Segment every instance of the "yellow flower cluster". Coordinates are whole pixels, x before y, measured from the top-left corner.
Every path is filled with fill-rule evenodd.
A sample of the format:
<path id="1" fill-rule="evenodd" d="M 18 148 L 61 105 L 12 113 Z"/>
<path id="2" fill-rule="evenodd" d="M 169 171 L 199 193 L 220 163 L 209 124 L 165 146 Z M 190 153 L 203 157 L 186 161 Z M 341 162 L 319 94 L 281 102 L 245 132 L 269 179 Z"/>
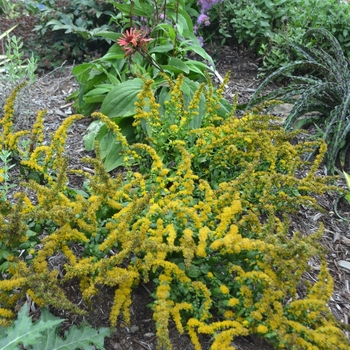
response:
<path id="1" fill-rule="evenodd" d="M 198 334 L 210 334 L 213 338 L 212 349 L 232 349 L 232 340 L 237 336 L 256 334 L 273 336 L 287 347 L 330 349 L 347 349 L 345 338 L 326 306 L 334 285 L 323 263 L 317 282 L 306 287 L 307 297 L 297 300 L 296 292 L 311 257 L 321 254 L 316 242 L 322 234 L 322 228 L 306 237 L 296 232 L 290 238 L 288 219 L 281 216 L 280 203 L 290 212 L 299 205 L 316 205 L 308 195 L 293 194 L 291 190 L 309 193 L 325 190 L 327 181 L 316 176 L 300 179 L 294 175 L 304 165 L 300 155 L 316 144 L 292 145 L 283 130 L 269 126 L 269 117 L 256 117 L 253 112 L 238 119 L 232 115 L 223 121 L 215 114 L 221 91 L 213 98 L 213 88 L 200 87 L 186 110 L 181 88 L 183 76 L 174 83 L 169 81 L 171 96 L 165 115 L 160 118 L 159 107 L 153 98 L 151 81 L 146 81 L 137 104 L 136 128 L 144 121 L 151 124 L 153 132 L 164 128 L 162 118 L 166 118 L 173 136 L 171 146 L 178 156 L 177 163 L 168 168 L 156 146 L 156 134 L 150 135 L 150 144 L 129 145 L 117 126 L 101 113 L 92 115 L 103 121 L 115 134 L 130 162 L 145 153 L 153 162 L 147 175 L 129 171 L 126 176 L 111 177 L 104 169 L 99 159 L 84 159 L 94 167 L 95 175 L 79 171 L 89 182 L 90 193 L 88 199 L 79 194 L 72 198 L 66 194 L 66 162 L 63 157 L 68 127 L 83 116 L 78 115 L 67 118 L 54 136 L 51 146 L 41 146 L 41 115 L 33 131 L 38 144 L 25 165 L 42 173 L 52 166 L 58 177 L 48 176 L 48 187 L 31 182 L 28 186 L 36 195 L 36 203 L 27 195 L 18 195 L 19 205 L 7 216 L 1 215 L 0 235 L 6 239 L 15 227 L 15 218 L 49 221 L 57 228 L 46 235 L 30 266 L 15 257 L 8 279 L 0 281 L 0 324 L 6 323 L 14 314 L 13 288 L 21 287 L 21 297 L 25 292 L 39 305 L 53 305 L 76 311 L 80 308 L 67 300 L 56 270 L 51 270 L 49 259 L 58 254 L 64 262 L 63 283 L 78 279 L 81 296 L 88 302 L 104 286 L 116 289 L 110 315 L 110 323 L 114 328 L 120 315 L 129 323 L 133 287 L 154 278 L 155 285 L 154 319 L 156 323 L 159 348 L 171 349 L 168 324 L 171 318 L 181 333 L 188 332 L 196 350 L 201 349 Z M 197 140 L 191 149 L 179 136 L 183 128 L 197 118 L 202 93 L 206 94 L 207 114 L 214 114 L 203 128 L 195 130 L 190 134 Z M 215 183 L 210 180 L 219 169 L 228 176 Z M 198 157 L 207 157 L 204 166 L 198 162 Z M 21 232 L 27 232 L 22 223 Z"/>

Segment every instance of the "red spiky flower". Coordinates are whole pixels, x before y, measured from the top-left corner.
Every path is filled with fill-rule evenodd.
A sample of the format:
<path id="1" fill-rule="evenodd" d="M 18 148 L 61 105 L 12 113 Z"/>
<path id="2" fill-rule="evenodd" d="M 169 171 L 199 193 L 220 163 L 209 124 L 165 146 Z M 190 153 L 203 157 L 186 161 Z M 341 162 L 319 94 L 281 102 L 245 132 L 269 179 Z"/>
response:
<path id="1" fill-rule="evenodd" d="M 154 39 L 148 38 L 146 38 L 146 33 L 143 33 L 142 30 L 138 30 L 135 28 L 130 28 L 130 30 L 126 30 L 126 31 L 117 41 L 118 44 L 126 51 L 125 53 L 125 57 L 132 54 L 137 51 L 140 52 L 141 49 L 147 52 L 146 45 L 149 42 Z"/>

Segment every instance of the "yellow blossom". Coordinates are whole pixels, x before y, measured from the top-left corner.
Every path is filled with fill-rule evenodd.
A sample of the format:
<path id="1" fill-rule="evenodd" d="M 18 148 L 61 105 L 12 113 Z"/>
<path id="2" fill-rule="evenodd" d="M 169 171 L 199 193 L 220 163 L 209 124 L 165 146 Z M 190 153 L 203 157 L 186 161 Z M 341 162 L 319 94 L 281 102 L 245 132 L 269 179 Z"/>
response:
<path id="1" fill-rule="evenodd" d="M 228 288 L 226 288 L 228 287 L 224 285 L 220 285 L 220 287 L 219 287 L 221 292 L 224 294 L 229 294 L 230 292 Z"/>
<path id="2" fill-rule="evenodd" d="M 257 332 L 260 333 L 264 334 L 268 332 L 268 328 L 264 325 L 259 325 L 257 328 Z"/>

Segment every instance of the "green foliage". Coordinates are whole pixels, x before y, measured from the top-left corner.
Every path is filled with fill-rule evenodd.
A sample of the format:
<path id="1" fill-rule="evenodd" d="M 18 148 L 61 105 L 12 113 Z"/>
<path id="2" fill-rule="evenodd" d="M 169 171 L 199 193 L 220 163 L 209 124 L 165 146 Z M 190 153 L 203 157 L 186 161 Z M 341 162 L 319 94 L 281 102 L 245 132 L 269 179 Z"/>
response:
<path id="1" fill-rule="evenodd" d="M 348 192 L 345 196 L 346 199 L 349 203 L 350 205 L 350 175 L 344 171 L 343 170 L 343 174 L 345 178 L 347 186 L 349 191 Z"/>
<path id="2" fill-rule="evenodd" d="M 142 79 L 137 78 L 121 83 L 114 88 L 112 92 L 107 95 L 101 107 L 101 112 L 109 116 L 111 121 L 115 123 L 122 133 L 127 139 L 128 143 L 152 138 L 152 133 L 158 134 L 158 145 L 157 149 L 162 155 L 166 154 L 168 163 L 173 161 L 171 152 L 169 149 L 169 140 L 174 138 L 174 135 L 170 136 L 169 133 L 174 124 L 180 123 L 182 117 L 177 120 L 165 118 L 159 130 L 151 132 L 149 125 L 143 121 L 135 131 L 135 127 L 142 116 L 137 114 L 141 112 L 139 108 L 145 102 L 138 102 L 138 99 L 143 97 L 141 90 L 144 83 Z M 190 135 L 191 130 L 201 127 L 206 108 L 219 108 L 218 114 L 222 117 L 226 113 L 231 110 L 231 106 L 219 95 L 215 98 L 215 107 L 212 99 L 214 95 L 212 84 L 208 76 L 207 83 L 198 84 L 181 75 L 177 79 L 176 83 L 181 91 L 179 95 L 173 95 L 171 99 L 172 104 L 177 103 L 176 98 L 184 99 L 185 106 L 188 106 L 192 98 L 199 99 L 200 101 L 198 112 L 194 111 L 190 118 L 186 123 L 182 125 L 181 136 L 181 140 L 193 140 L 193 136 Z M 120 140 L 115 140 L 115 135 L 112 129 L 107 127 L 103 122 L 97 120 L 91 123 L 84 138 L 86 151 L 95 149 L 95 142 L 98 142 L 100 156 L 107 171 L 110 171 L 120 166 L 125 165 L 124 157 L 123 144 Z M 153 80 L 147 81 L 147 99 L 154 101 L 156 95 L 158 95 L 158 103 L 163 106 L 169 103 L 171 87 L 167 86 L 173 84 L 170 78 L 164 75 L 166 80 L 166 84 L 156 91 L 152 88 L 155 85 Z M 165 149 L 160 150 L 163 144 Z M 224 84 L 227 82 L 228 76 L 225 80 Z M 223 84 L 219 90 L 222 91 Z M 180 138 L 180 134 L 176 136 Z"/>
<path id="3" fill-rule="evenodd" d="M 204 72 L 208 70 L 214 72 L 214 62 L 201 46 L 197 38 L 193 33 L 193 27 L 191 19 L 187 12 L 187 8 L 182 1 L 168 1 L 165 8 L 157 7 L 153 1 L 148 1 L 147 4 L 136 2 L 132 5 L 128 4 L 113 3 L 123 15 L 123 23 L 128 22 L 130 26 L 137 25 L 141 26 L 144 34 L 149 33 L 149 37 L 154 39 L 147 46 L 148 53 L 134 52 L 133 57 L 125 58 L 125 52 L 119 45 L 115 44 L 111 47 L 106 55 L 93 61 L 78 66 L 73 69 L 73 73 L 81 88 L 71 97 L 78 98 L 76 105 L 78 112 L 87 115 L 96 110 L 106 98 L 111 99 L 109 109 L 117 110 L 118 106 L 108 94 L 116 95 L 119 90 L 118 85 L 123 82 L 140 74 L 155 80 L 155 87 L 160 86 L 165 81 L 159 73 L 163 70 L 173 78 L 182 73 L 193 81 L 202 81 L 206 78 Z M 122 35 L 107 31 L 96 34 L 102 37 L 114 40 L 120 39 Z M 119 16 L 115 16 L 114 20 L 120 23 Z M 130 18 L 130 14 L 137 15 L 136 19 Z M 196 54 L 202 61 L 194 60 Z M 106 114 L 110 117 L 117 116 L 113 115 Z M 119 112 L 118 117 L 123 115 Z"/>
<path id="4" fill-rule="evenodd" d="M 189 99 L 193 94 L 200 82 L 206 80 L 206 70 L 214 72 L 214 63 L 210 56 L 202 49 L 198 40 L 194 34 L 191 19 L 187 12 L 187 8 L 183 2 L 179 1 L 168 2 L 162 7 L 150 1 L 147 5 L 136 2 L 132 5 L 113 3 L 124 15 L 122 22 L 137 23 L 146 27 L 140 33 L 144 36 L 149 30 L 150 38 L 146 39 L 148 47 L 133 48 L 134 52 L 125 52 L 126 47 L 115 44 L 104 57 L 88 63 L 83 64 L 74 68 L 73 73 L 79 83 L 80 89 L 71 96 L 77 98 L 76 103 L 79 112 L 85 115 L 89 114 L 101 106 L 100 110 L 118 125 L 131 143 L 134 139 L 133 120 L 136 110 L 134 103 L 142 89 L 142 80 L 138 78 L 139 74 L 153 79 L 154 94 L 163 102 L 166 98 L 166 86 L 168 82 L 164 75 L 165 71 L 171 79 L 180 75 L 186 75 L 186 84 L 184 88 Z M 91 124 L 85 137 L 85 146 L 87 150 L 91 150 L 95 147 L 93 142 L 98 141 L 102 159 L 108 171 L 124 164 L 121 146 L 112 141 L 114 137 L 112 131 L 109 131 L 97 121 Z M 132 28 L 123 35 L 107 32 L 97 35 L 116 40 L 123 41 L 128 36 L 138 38 Z M 201 62 L 190 58 L 191 52 L 195 54 L 208 63 Z"/>
<path id="5" fill-rule="evenodd" d="M 66 349 L 66 350 L 87 349 L 94 345 L 98 349 L 104 349 L 104 338 L 110 334 L 109 328 L 102 328 L 95 330 L 85 323 L 80 327 L 73 326 L 65 333 L 63 339 L 58 335 L 59 327 L 64 320 L 54 316 L 45 308 L 41 310 L 41 317 L 35 322 L 27 315 L 28 309 L 27 304 L 24 304 L 18 314 L 18 317 L 10 327 L 0 327 L 0 346 L 2 350 L 17 350 L 19 345 L 24 349 L 43 350 Z"/>
<path id="6" fill-rule="evenodd" d="M 7 0 L 0 0 L 0 15 L 3 15 L 10 16 L 13 14 L 16 4 L 11 1 Z"/>
<path id="7" fill-rule="evenodd" d="M 155 101 L 150 82 L 146 80 L 138 101 L 137 132 L 145 143 L 128 144 L 115 123 L 101 113 L 93 114 L 115 133 L 116 139 L 122 144 L 126 163 L 125 175 L 110 177 L 99 159 L 85 158 L 81 160 L 93 168 L 93 172 L 74 171 L 86 179 L 86 194 L 70 193 L 64 151 L 64 145 L 69 125 L 83 116 L 69 116 L 53 136 L 52 143 L 45 148 L 45 159 L 41 157 L 42 146 L 35 148 L 28 161 L 23 161 L 29 168 L 43 172 L 47 183 L 42 185 L 32 181 L 23 184 L 34 196 L 29 197 L 26 190 L 16 198 L 16 204 L 8 203 L 8 212 L 0 215 L 0 240 L 19 239 L 23 242 L 30 240 L 24 228 L 9 233 L 7 222 L 16 213 L 25 224 L 30 219 L 38 224 L 50 220 L 55 229 L 45 234 L 29 263 L 15 250 L 11 258 L 12 263 L 0 283 L 0 323 L 8 323 L 17 300 L 27 294 L 40 306 L 51 306 L 76 313 L 80 308 L 66 299 L 64 288 L 66 282 L 79 281 L 79 292 L 87 304 L 97 293 L 101 285 L 115 290 L 114 303 L 110 312 L 110 325 L 115 326 L 119 315 L 129 324 L 132 291 L 142 282 L 152 281 L 154 285 L 153 317 L 157 326 L 158 347 L 171 348 L 168 326 L 171 318 L 180 333 L 188 333 L 196 349 L 200 349 L 198 334 L 212 335 L 212 349 L 229 348 L 232 339 L 239 335 L 260 334 L 278 347 L 290 348 L 296 344 L 302 348 L 314 346 L 320 349 L 348 349 L 348 342 L 326 305 L 334 288 L 318 240 L 322 235 L 322 227 L 311 233 L 291 232 L 288 215 L 301 207 L 321 210 L 311 195 L 335 189 L 327 184 L 335 178 L 317 176 L 317 171 L 325 151 L 325 145 L 322 141 L 306 142 L 294 140 L 294 135 L 285 132 L 257 109 L 238 119 L 231 110 L 225 117 L 217 115 L 220 92 L 207 93 L 204 114 L 200 115 L 202 86 L 190 99 L 181 92 L 182 79 L 168 86 L 171 98 L 160 105 Z M 305 293 L 301 296 L 296 292 L 310 267 L 308 262 L 313 256 L 323 261 L 317 282 L 303 285 Z M 64 262 L 63 278 L 57 278 L 57 271 L 49 268 L 48 259 L 59 252 Z M 320 153 L 313 162 L 304 161 L 304 156 L 315 145 L 320 145 Z M 187 128 L 197 118 L 203 118 L 200 128 Z M 140 172 L 132 171 L 131 164 L 139 164 Z M 13 288 L 19 288 L 19 293 L 13 294 Z"/>
<path id="8" fill-rule="evenodd" d="M 37 60 L 33 56 L 29 59 L 23 59 L 24 53 L 22 49 L 23 47 L 23 41 L 19 38 L 15 36 L 9 36 L 8 34 L 6 45 L 6 55 L 7 61 L 5 65 L 5 72 L 8 79 L 12 82 L 17 82 L 23 78 L 27 78 L 31 83 L 35 81 L 36 78 L 35 71 L 37 68 Z"/>
<path id="9" fill-rule="evenodd" d="M 9 62 L 9 57 L 8 59 L 7 55 L 0 55 L 0 74 L 4 73 L 5 69 L 4 65 Z M 16 26 L 15 26 L 0 34 L 0 40 L 1 40 L 7 36 Z"/>
<path id="10" fill-rule="evenodd" d="M 231 36 L 237 42 L 255 49 L 263 58 L 263 64 L 260 69 L 264 74 L 287 64 L 291 59 L 295 59 L 294 53 L 290 51 L 290 43 L 301 43 L 301 38 L 310 28 L 324 28 L 330 31 L 339 42 L 345 54 L 349 57 L 350 53 L 350 38 L 348 34 L 350 30 L 350 7 L 346 1 L 332 0 L 319 1 L 315 0 L 281 0 L 275 1 L 257 0 L 251 1 L 240 0 L 236 1 L 223 1 L 219 9 L 215 6 L 211 12 L 212 19 L 217 18 L 212 27 L 221 23 L 223 18 L 227 20 L 224 35 L 228 41 L 232 41 Z"/>
<path id="11" fill-rule="evenodd" d="M 290 103 L 294 103 L 294 107 L 285 121 L 285 127 L 288 131 L 293 128 L 299 128 L 305 125 L 315 124 L 322 138 L 326 141 L 328 148 L 325 160 L 329 170 L 333 173 L 339 152 L 347 148 L 347 138 L 350 127 L 349 119 L 350 115 L 350 103 L 349 84 L 350 78 L 349 61 L 345 56 L 340 45 L 333 35 L 324 29 L 318 28 L 309 31 L 305 37 L 306 42 L 313 37 L 326 39 L 332 48 L 327 52 L 319 47 L 308 48 L 303 45 L 295 44 L 291 46 L 303 56 L 303 60 L 292 62 L 276 71 L 264 80 L 252 97 L 248 107 L 265 100 L 273 98 L 278 98 Z M 281 77 L 289 78 L 288 84 L 262 97 L 258 96 L 268 84 Z M 319 112 L 315 115 L 305 115 L 311 112 Z"/>
<path id="12" fill-rule="evenodd" d="M 1 166 L 0 173 L 0 183 L 4 183 L 0 186 L 0 192 L 1 194 L 0 201 L 6 201 L 7 199 L 8 190 L 16 186 L 15 184 L 10 184 L 9 182 L 10 178 L 9 174 L 9 170 L 15 166 L 15 164 L 10 164 L 12 160 L 11 157 L 11 152 L 6 150 L 2 150 L 0 153 L 0 160 L 2 164 Z"/>
<path id="13" fill-rule="evenodd" d="M 56 56 L 60 56 L 62 62 L 62 59 L 68 59 L 80 62 L 97 57 L 106 51 L 109 46 L 105 41 L 94 35 L 111 27 L 108 25 L 112 7 L 108 1 L 88 0 L 75 0 L 71 1 L 63 0 L 31 0 L 26 2 L 26 10 L 40 20 L 35 29 L 40 35 L 44 35 L 48 32 L 54 32 L 54 40 L 53 47 Z"/>

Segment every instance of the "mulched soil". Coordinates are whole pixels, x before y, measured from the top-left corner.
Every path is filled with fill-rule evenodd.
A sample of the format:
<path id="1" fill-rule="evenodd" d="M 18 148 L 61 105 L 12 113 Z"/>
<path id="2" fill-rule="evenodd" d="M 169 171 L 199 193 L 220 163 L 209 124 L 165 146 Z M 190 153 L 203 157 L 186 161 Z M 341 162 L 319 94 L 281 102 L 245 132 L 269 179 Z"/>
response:
<path id="1" fill-rule="evenodd" d="M 299 213 L 293 217 L 292 225 L 294 229 L 306 234 L 318 228 L 322 222 L 326 230 L 320 243 L 326 248 L 328 265 L 335 282 L 335 290 L 328 305 L 337 319 L 344 324 L 349 324 L 350 308 L 350 271 L 342 261 L 350 263 L 350 206 L 341 198 L 335 211 L 334 206 L 338 199 L 334 194 L 327 193 L 316 198 L 324 211 L 323 213 L 301 209 Z M 25 128 L 31 125 L 35 119 L 36 111 L 42 109 L 48 109 L 45 125 L 45 133 L 48 141 L 50 136 L 67 117 L 73 113 L 72 104 L 65 99 L 78 88 L 77 84 L 71 73 L 72 66 L 64 66 L 40 77 L 35 84 L 23 90 L 19 97 L 18 110 L 16 114 L 16 125 L 20 128 Z M 132 316 L 131 325 L 127 326 L 120 319 L 118 329 L 104 342 L 107 350 L 117 349 L 138 350 L 145 349 L 152 350 L 156 348 L 155 326 L 152 317 L 152 312 L 146 305 L 152 301 L 151 294 L 154 287 L 150 284 L 141 286 L 135 290 L 131 312 Z M 225 47 L 218 50 L 209 47 L 210 53 L 217 58 L 217 68 L 222 76 L 231 70 L 231 77 L 225 93 L 227 98 L 231 99 L 234 93 L 238 94 L 239 103 L 247 102 L 252 94 L 259 84 L 258 75 L 258 61 L 250 52 L 233 48 Z M 89 310 L 88 322 L 95 327 L 109 326 L 108 317 L 114 294 L 112 289 L 102 288 L 97 296 L 92 299 L 93 305 L 91 309 L 82 301 L 77 283 L 72 283 L 66 286 L 67 296 L 73 301 L 80 304 L 83 309 Z M 82 136 L 93 119 L 87 118 L 74 124 L 70 130 L 66 150 L 70 158 L 70 168 L 79 169 L 83 166 L 79 160 L 84 156 L 93 154 L 84 150 Z M 263 340 L 252 336 L 236 338 L 232 345 L 241 350 L 273 349 Z M 194 348 L 187 337 L 178 333 L 174 325 L 170 323 L 170 335 L 174 350 L 189 350 Z M 56 310 L 51 310 L 55 315 L 67 318 L 67 322 L 63 323 L 63 330 L 73 324 L 78 324 L 82 318 L 72 316 Z M 319 269 L 319 261 L 310 261 L 311 270 L 304 278 L 315 283 Z M 51 258 L 52 267 L 61 269 L 64 262 L 59 255 Z M 71 186 L 77 188 L 81 187 L 81 177 L 70 177 Z M 202 337 L 202 349 L 209 349 L 210 337 Z M 339 179 L 338 185 L 347 188 L 344 179 Z M 1 93 L 2 89 L 0 84 L 0 100 L 5 97 Z M 321 169 L 320 173 L 326 174 L 325 169 Z M 347 335 L 350 340 L 350 331 Z M 337 213 L 344 218 L 339 218 Z"/>

